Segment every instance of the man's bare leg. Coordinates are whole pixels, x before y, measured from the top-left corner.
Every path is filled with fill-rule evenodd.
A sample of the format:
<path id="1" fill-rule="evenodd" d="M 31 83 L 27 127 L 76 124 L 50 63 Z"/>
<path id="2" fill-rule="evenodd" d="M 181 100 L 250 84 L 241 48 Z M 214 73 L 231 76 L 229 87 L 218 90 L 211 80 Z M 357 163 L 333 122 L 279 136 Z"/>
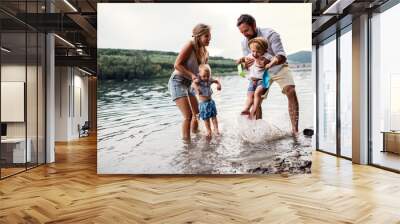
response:
<path id="1" fill-rule="evenodd" d="M 288 110 L 292 126 L 292 130 L 293 134 L 297 135 L 298 133 L 298 129 L 299 109 L 299 105 L 297 96 L 294 85 L 291 85 L 286 87 L 284 92 L 288 99 Z"/>

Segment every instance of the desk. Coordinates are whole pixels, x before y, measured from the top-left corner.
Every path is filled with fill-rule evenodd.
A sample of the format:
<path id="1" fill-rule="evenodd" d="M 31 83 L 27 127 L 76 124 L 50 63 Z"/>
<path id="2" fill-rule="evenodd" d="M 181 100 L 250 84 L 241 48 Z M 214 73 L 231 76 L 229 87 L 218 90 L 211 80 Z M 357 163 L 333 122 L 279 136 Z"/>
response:
<path id="1" fill-rule="evenodd" d="M 31 162 L 31 148 L 32 142 L 30 138 L 28 138 L 26 142 L 28 143 L 26 149 L 26 153 L 25 150 L 25 138 L 2 138 L 1 141 L 2 148 L 0 149 L 2 150 L 1 154 L 2 156 L 7 162 L 12 163 L 20 163 Z"/>
<path id="2" fill-rule="evenodd" d="M 400 154 L 400 131 L 384 131 L 383 134 L 383 151 L 381 152 L 390 152 Z"/>

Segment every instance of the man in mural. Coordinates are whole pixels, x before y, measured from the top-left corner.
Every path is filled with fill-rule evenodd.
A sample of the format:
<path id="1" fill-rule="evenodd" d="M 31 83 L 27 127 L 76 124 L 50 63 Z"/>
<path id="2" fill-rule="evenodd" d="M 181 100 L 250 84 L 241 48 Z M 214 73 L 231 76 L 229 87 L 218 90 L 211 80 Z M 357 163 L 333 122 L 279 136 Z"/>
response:
<path id="1" fill-rule="evenodd" d="M 256 21 L 251 15 L 243 14 L 237 19 L 237 27 L 244 37 L 241 44 L 242 48 L 243 56 L 250 55 L 251 51 L 248 45 L 248 41 L 256 37 L 262 37 L 266 39 L 269 46 L 268 45 L 267 53 L 275 57 L 272 64 L 265 60 L 261 66 L 268 68 L 271 82 L 277 82 L 282 90 L 282 93 L 286 95 L 288 99 L 288 109 L 292 127 L 292 132 L 296 137 L 298 134 L 298 128 L 299 106 L 295 88 L 295 84 L 287 63 L 286 53 L 285 52 L 279 34 L 271 28 L 260 28 L 256 26 Z M 254 63 L 254 59 L 246 57 L 245 63 L 245 67 L 248 68 Z M 261 119 L 262 117 L 261 105 L 257 111 L 256 119 Z"/>

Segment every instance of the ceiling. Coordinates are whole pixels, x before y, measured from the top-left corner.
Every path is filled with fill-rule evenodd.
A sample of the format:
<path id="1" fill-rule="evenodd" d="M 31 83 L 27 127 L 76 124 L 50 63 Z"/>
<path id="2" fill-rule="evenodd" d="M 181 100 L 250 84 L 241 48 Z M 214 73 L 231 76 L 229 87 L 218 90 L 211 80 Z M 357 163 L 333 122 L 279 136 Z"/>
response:
<path id="1" fill-rule="evenodd" d="M 1 0 L 0 5 L 0 14 L 1 28 L 3 33 L 15 33 L 13 34 L 7 34 L 7 38 L 14 39 L 11 35 L 18 36 L 18 32 L 25 32 L 25 30 L 43 32 L 54 32 L 59 36 L 55 38 L 56 50 L 56 65 L 62 65 L 79 66 L 94 73 L 96 72 L 97 26 L 97 3 L 125 3 L 129 2 L 133 3 L 144 2 L 181 2 L 183 1 L 149 0 L 59 0 L 37 0 L 33 1 L 9 0 Z M 388 0 L 254 0 L 250 1 L 236 0 L 217 0 L 211 2 L 240 2 L 244 3 L 248 2 L 257 3 L 312 3 L 312 22 L 313 42 L 317 41 L 327 35 L 329 35 L 329 28 L 337 24 L 337 21 L 347 17 L 351 24 L 351 17 L 367 10 L 375 8 Z M 205 2 L 200 0 L 189 1 L 192 2 Z M 15 41 L 20 41 L 20 37 L 16 37 Z"/>

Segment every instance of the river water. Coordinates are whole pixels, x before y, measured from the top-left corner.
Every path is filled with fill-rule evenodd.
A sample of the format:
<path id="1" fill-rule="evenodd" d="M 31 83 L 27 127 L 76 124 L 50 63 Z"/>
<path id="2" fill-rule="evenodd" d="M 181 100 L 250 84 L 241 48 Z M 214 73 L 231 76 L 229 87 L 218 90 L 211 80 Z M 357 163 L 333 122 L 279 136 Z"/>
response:
<path id="1" fill-rule="evenodd" d="M 239 116 L 246 98 L 247 80 L 236 75 L 221 77 L 222 91 L 214 91 L 213 97 L 217 106 L 221 136 L 213 137 L 210 142 L 204 136 L 204 124 L 200 123 L 201 133 L 192 135 L 192 143 L 186 143 L 181 140 L 181 116 L 179 110 L 171 100 L 167 85 L 168 79 L 161 79 L 125 82 L 107 81 L 98 81 L 98 173 L 105 174 L 236 174 L 259 173 L 302 173 L 309 172 L 311 165 L 310 161 L 312 138 L 301 135 L 296 139 L 290 136 L 290 123 L 287 108 L 287 98 L 281 92 L 279 87 L 276 83 L 272 85 L 268 98 L 263 103 L 263 120 L 252 123 Z M 300 108 L 299 124 L 300 130 L 313 127 L 313 100 L 311 71 L 293 71 Z M 257 130 L 253 138 L 251 134 L 252 128 Z M 260 132 L 267 137 L 260 140 Z"/>

